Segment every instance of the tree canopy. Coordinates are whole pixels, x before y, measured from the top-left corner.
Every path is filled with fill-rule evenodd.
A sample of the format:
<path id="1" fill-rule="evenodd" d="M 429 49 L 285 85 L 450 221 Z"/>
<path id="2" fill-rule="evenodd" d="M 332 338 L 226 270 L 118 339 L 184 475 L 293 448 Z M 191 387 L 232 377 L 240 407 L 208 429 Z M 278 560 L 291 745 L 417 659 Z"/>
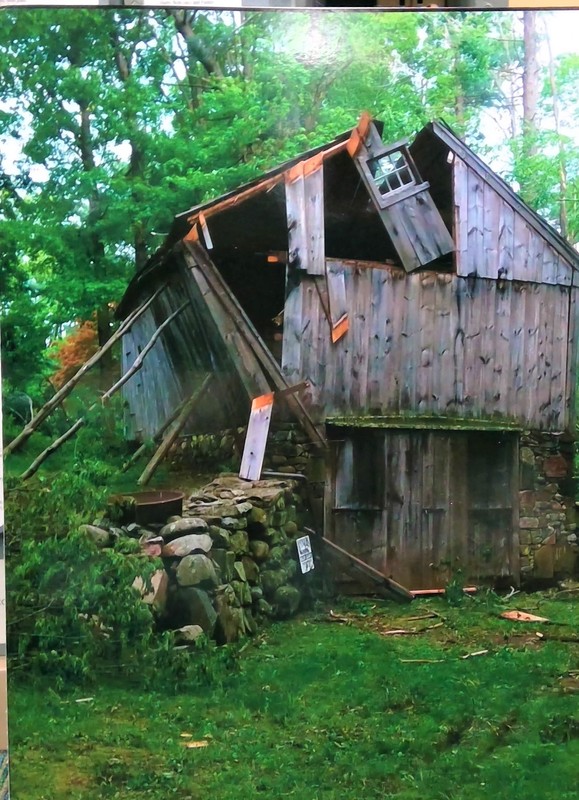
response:
<path id="1" fill-rule="evenodd" d="M 0 16 L 0 248 L 5 375 L 12 387 L 35 393 L 53 369 L 48 344 L 76 324 L 94 320 L 101 344 L 110 335 L 112 311 L 132 274 L 160 244 L 174 214 L 234 187 L 272 166 L 353 126 L 363 109 L 385 122 L 385 139 L 411 135 L 430 119 L 442 117 L 482 151 L 488 119 L 501 120 L 512 135 L 506 144 L 512 155 L 507 170 L 533 205 L 575 240 L 579 237 L 579 149 L 569 129 L 579 115 L 576 87 L 579 68 L 577 56 L 549 57 L 536 68 L 540 112 L 533 127 L 523 126 L 522 102 L 526 54 L 521 14 L 275 14 L 166 9 L 5 9 Z M 545 28 L 538 26 L 537 36 L 545 45 Z"/>

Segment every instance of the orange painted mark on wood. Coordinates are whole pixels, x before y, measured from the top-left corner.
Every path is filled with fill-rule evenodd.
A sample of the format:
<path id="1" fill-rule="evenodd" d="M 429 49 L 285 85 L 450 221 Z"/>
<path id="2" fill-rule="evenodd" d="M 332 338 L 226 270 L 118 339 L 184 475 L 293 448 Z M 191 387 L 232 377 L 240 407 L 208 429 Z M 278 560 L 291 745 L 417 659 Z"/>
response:
<path id="1" fill-rule="evenodd" d="M 347 316 L 345 316 L 333 326 L 332 331 L 332 342 L 335 343 L 341 339 L 345 335 L 349 329 L 349 321 Z"/>
<path id="2" fill-rule="evenodd" d="M 274 401 L 274 393 L 269 393 L 257 397 L 253 399 L 252 404 L 251 410 L 254 411 L 269 405 L 272 405 Z"/>
<path id="3" fill-rule="evenodd" d="M 192 226 L 188 233 L 187 233 L 183 239 L 184 241 L 193 242 L 199 242 L 199 235 L 196 218 L 192 225 Z"/>

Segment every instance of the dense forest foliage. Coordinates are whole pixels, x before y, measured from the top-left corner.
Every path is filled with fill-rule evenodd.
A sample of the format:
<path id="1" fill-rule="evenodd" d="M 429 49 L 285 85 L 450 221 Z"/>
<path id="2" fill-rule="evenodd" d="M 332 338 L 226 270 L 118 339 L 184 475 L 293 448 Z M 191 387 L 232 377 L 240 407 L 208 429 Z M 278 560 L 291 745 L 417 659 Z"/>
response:
<path id="1" fill-rule="evenodd" d="M 579 116 L 579 56 L 558 55 L 548 34 L 550 17 L 548 13 L 288 14 L 130 9 L 46 9 L 4 10 L 0 16 L 0 272 L 4 373 L 7 392 L 27 392 L 37 404 L 68 371 L 111 335 L 114 308 L 132 274 L 160 244 L 174 214 L 240 184 L 264 170 L 353 126 L 364 109 L 385 122 L 385 140 L 411 135 L 431 118 L 443 118 L 486 158 L 499 154 L 498 169 L 520 189 L 524 197 L 574 243 L 579 239 L 579 143 L 572 133 Z M 64 333 L 74 337 L 63 346 Z"/>

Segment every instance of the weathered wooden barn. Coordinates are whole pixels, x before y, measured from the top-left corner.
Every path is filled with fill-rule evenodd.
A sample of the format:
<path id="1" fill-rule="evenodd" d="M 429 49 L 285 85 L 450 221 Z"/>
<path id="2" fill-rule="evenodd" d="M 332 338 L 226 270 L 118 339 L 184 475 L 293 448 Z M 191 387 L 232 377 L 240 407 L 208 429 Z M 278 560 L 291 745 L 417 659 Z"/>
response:
<path id="1" fill-rule="evenodd" d="M 252 397 L 306 381 L 308 386 L 287 404 L 325 461 L 324 535 L 409 588 L 439 587 L 458 569 L 466 579 L 518 581 L 525 575 L 545 578 L 574 569 L 576 556 L 573 475 L 576 394 L 578 253 L 444 124 L 431 122 L 410 142 L 382 143 L 380 125 L 363 116 L 357 128 L 226 195 L 177 216 L 164 245 L 132 281 L 118 311 L 122 318 L 154 294 L 154 301 L 123 338 L 123 359 L 126 369 L 162 322 L 177 310 L 138 373 L 125 387 L 130 438 L 149 438 L 204 379 L 207 387 L 190 419 L 190 432 L 246 424 Z"/>

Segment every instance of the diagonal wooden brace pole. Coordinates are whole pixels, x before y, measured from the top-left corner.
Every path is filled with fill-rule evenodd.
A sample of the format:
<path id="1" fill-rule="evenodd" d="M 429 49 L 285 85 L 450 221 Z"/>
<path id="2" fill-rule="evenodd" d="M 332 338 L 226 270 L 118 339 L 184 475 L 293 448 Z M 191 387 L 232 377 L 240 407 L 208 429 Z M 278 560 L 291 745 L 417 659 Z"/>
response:
<path id="1" fill-rule="evenodd" d="M 127 382 L 142 366 L 145 357 L 152 348 L 165 328 L 189 305 L 189 301 L 181 306 L 160 325 L 131 367 L 102 397 L 98 402 L 92 404 L 89 408 L 88 413 L 97 408 L 99 403 L 103 404 Z M 87 421 L 86 417 L 81 417 L 73 426 L 47 448 L 39 454 L 30 466 L 21 476 L 22 481 L 32 477 L 44 461 L 63 444 L 75 435 L 78 430 L 85 425 Z"/>
<path id="2" fill-rule="evenodd" d="M 165 458 L 194 408 L 204 394 L 213 376 L 208 374 L 201 385 L 191 396 L 187 402 L 183 405 L 182 409 L 173 426 L 163 440 L 138 480 L 138 485 L 144 485 L 148 483 L 161 461 Z"/>
<path id="3" fill-rule="evenodd" d="M 188 266 L 196 266 L 201 269 L 206 280 L 213 292 L 229 315 L 234 321 L 239 331 L 250 346 L 259 361 L 270 377 L 276 391 L 284 391 L 291 388 L 277 362 L 247 317 L 243 309 L 203 249 L 199 245 L 183 240 L 183 255 Z M 306 433 L 315 446 L 325 451 L 328 447 L 326 439 L 321 432 L 317 429 L 300 398 L 293 394 L 288 394 L 285 400 Z"/>
<path id="4" fill-rule="evenodd" d="M 142 305 L 133 311 L 101 348 L 90 358 L 84 364 L 67 383 L 62 386 L 53 396 L 38 412 L 30 422 L 4 449 L 4 454 L 8 455 L 16 450 L 27 441 L 37 428 L 43 423 L 71 392 L 89 370 L 97 364 L 100 360 L 129 329 L 134 323 L 149 307 L 163 290 L 166 286 L 162 286 Z"/>

